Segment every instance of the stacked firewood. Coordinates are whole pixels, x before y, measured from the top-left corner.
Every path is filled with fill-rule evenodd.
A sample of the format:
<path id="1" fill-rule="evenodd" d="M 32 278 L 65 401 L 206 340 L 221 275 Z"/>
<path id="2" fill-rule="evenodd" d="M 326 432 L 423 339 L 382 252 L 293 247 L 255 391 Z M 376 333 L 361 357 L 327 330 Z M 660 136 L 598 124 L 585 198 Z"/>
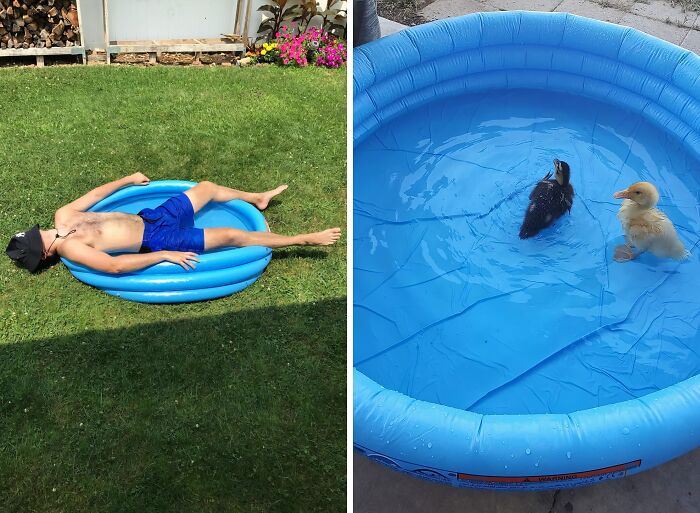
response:
<path id="1" fill-rule="evenodd" d="M 45 48 L 75 46 L 80 45 L 80 33 L 76 0 L 0 0 L 0 49 L 27 48 Z"/>

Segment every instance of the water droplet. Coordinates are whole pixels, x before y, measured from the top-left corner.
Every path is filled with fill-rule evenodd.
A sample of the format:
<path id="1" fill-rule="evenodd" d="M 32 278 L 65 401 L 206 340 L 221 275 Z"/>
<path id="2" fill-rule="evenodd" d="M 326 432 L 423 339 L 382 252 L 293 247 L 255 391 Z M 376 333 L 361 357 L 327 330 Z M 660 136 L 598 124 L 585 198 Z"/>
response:
<path id="1" fill-rule="evenodd" d="M 504 469 L 508 469 L 508 466 L 506 465 L 504 465 Z"/>
<path id="2" fill-rule="evenodd" d="M 535 467 L 538 467 L 539 466 L 539 462 L 536 462 L 535 465 Z"/>
<path id="3" fill-rule="evenodd" d="M 624 435 L 628 435 L 630 432 L 629 428 L 625 427 L 626 428 L 623 428 L 622 432 Z"/>
<path id="4" fill-rule="evenodd" d="M 432 442 L 429 442 L 427 445 L 430 450 L 432 447 Z"/>
<path id="5" fill-rule="evenodd" d="M 571 459 L 571 452 L 569 451 L 568 450 L 566 454 L 568 459 Z"/>
<path id="6" fill-rule="evenodd" d="M 528 456 L 529 455 L 531 454 L 531 450 L 530 448 L 526 448 L 525 452 Z"/>

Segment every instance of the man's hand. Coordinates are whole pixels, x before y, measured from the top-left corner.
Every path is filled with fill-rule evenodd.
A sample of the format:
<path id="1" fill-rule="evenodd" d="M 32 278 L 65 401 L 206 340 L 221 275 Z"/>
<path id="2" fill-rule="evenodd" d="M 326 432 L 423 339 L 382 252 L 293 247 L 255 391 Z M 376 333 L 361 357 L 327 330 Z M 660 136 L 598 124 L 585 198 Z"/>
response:
<path id="1" fill-rule="evenodd" d="M 158 252 L 163 259 L 163 260 L 171 262 L 177 264 L 181 266 L 187 270 L 191 269 L 195 269 L 195 264 L 193 263 L 201 261 L 197 258 L 197 254 L 192 252 L 164 251 Z"/>
<path id="2" fill-rule="evenodd" d="M 150 183 L 150 179 L 142 173 L 138 172 L 128 176 L 129 183 L 133 185 L 146 185 Z"/>
<path id="3" fill-rule="evenodd" d="M 143 174 L 139 172 L 109 183 L 105 184 L 94 189 L 83 196 L 57 210 L 55 217 L 55 223 L 60 224 L 60 220 L 66 216 L 70 216 L 74 211 L 85 211 L 100 201 L 121 188 L 130 185 L 147 185 L 151 180 Z"/>

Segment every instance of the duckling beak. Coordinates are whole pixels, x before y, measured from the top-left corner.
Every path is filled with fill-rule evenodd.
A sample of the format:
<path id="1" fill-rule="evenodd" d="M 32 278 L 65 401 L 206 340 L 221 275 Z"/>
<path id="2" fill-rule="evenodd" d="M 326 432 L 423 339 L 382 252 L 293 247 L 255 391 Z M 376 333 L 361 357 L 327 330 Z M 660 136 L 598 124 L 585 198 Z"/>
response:
<path id="1" fill-rule="evenodd" d="M 631 194 L 627 188 L 626 190 L 620 191 L 614 193 L 613 197 L 617 199 L 630 199 Z"/>

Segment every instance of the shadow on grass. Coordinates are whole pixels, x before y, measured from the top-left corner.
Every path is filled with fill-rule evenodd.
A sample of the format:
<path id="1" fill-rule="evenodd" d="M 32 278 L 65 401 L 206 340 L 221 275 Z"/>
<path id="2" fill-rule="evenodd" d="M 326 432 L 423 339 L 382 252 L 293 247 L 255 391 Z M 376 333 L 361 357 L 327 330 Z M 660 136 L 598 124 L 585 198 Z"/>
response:
<path id="1" fill-rule="evenodd" d="M 272 258 L 279 260 L 283 259 L 298 258 L 320 260 L 328 257 L 328 252 L 319 249 L 297 248 L 291 248 L 287 249 L 280 249 L 275 251 Z"/>
<path id="2" fill-rule="evenodd" d="M 73 336 L 0 345 L 0 501 L 5 511 L 99 511 L 104 512 L 345 511 L 345 416 L 346 305 L 344 298 L 299 305 L 251 310 L 184 321 L 156 323 L 110 331 L 90 331 Z"/>

